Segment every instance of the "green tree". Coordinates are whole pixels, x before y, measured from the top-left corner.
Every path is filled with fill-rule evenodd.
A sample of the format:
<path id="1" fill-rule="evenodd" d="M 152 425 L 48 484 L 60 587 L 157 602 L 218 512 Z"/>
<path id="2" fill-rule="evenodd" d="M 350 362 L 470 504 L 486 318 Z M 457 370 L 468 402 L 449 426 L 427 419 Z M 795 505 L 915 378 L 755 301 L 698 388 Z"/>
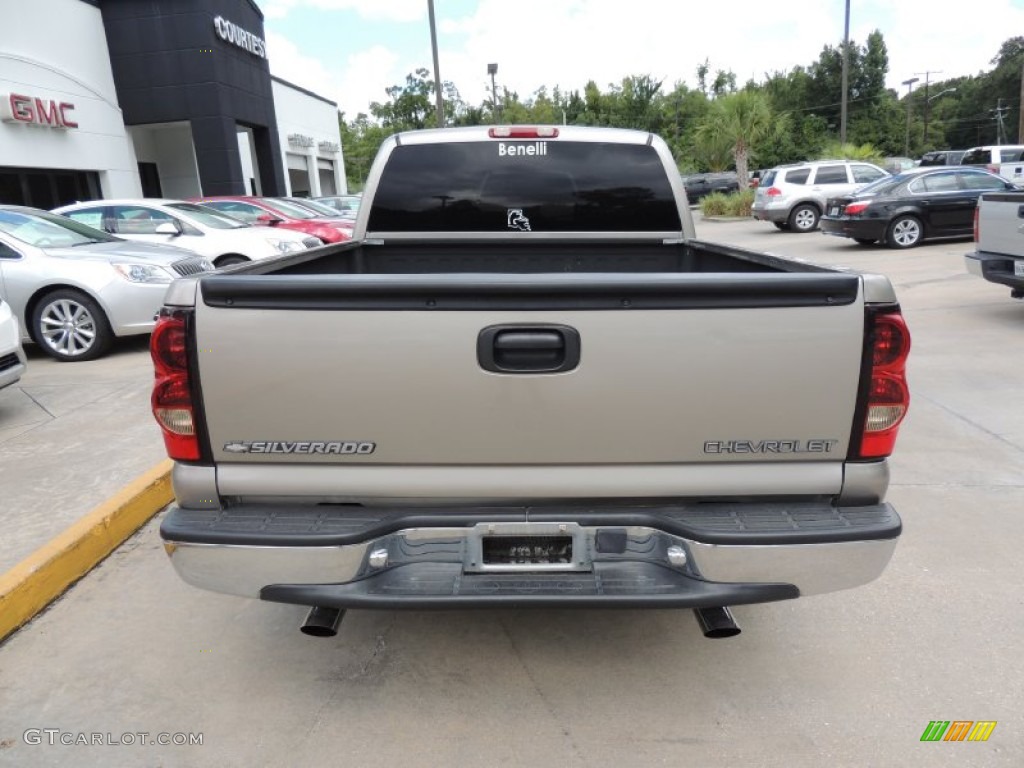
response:
<path id="1" fill-rule="evenodd" d="M 776 117 L 772 111 L 769 99 L 759 91 L 746 90 L 726 95 L 713 101 L 707 114 L 697 129 L 698 144 L 705 147 L 711 147 L 723 142 L 730 146 L 737 173 L 741 180 L 748 179 L 748 165 L 756 144 L 761 140 L 785 130 L 788 123 L 787 117 Z"/>

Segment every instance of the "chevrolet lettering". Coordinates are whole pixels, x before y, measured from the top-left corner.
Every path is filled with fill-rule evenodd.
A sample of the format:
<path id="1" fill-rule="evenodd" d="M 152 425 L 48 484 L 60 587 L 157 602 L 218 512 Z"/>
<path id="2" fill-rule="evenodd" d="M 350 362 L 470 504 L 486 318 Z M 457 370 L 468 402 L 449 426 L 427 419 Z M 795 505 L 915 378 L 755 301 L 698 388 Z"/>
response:
<path id="1" fill-rule="evenodd" d="M 830 453 L 834 447 L 838 444 L 837 440 L 824 439 L 792 440 L 762 440 L 758 441 L 740 440 L 706 441 L 704 445 L 704 453 L 711 454 L 749 453 L 754 454 L 803 454 Z"/>

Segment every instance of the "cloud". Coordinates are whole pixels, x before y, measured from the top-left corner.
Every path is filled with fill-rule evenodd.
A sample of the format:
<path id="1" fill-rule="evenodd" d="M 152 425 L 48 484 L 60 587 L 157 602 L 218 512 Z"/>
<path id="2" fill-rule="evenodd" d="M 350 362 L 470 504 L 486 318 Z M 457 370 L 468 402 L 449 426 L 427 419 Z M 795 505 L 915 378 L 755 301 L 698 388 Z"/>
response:
<path id="1" fill-rule="evenodd" d="M 405 77 L 398 74 L 398 54 L 383 46 L 375 46 L 349 55 L 338 69 L 330 68 L 321 60 L 302 53 L 291 40 L 280 34 L 267 32 L 268 58 L 272 74 L 337 102 L 349 121 L 354 119 L 359 111 L 368 113 L 368 104 L 373 101 L 383 102 L 387 99 L 384 89 Z"/>
<path id="2" fill-rule="evenodd" d="M 334 11 L 353 11 L 366 20 L 380 20 L 405 23 L 414 22 L 426 17 L 426 3 L 421 0 L 267 0 L 261 5 L 266 18 L 284 18 L 292 9 L 303 6 L 319 10 Z"/>
<path id="3" fill-rule="evenodd" d="M 798 3 L 794 0 L 768 5 L 762 0 L 733 0 L 718 13 L 692 4 L 632 0 L 626 8 L 620 0 L 519 0 L 511 5 L 505 0 L 480 0 L 473 11 L 461 17 L 441 21 L 440 68 L 443 79 L 452 80 L 471 104 L 487 99 L 490 86 L 486 63 L 499 63 L 497 82 L 527 99 L 540 86 L 580 89 L 592 78 L 603 89 L 629 75 L 646 73 L 665 80 L 666 89 L 678 80 L 695 87 L 697 66 L 708 59 L 712 77 L 717 69 L 734 71 L 739 85 L 816 61 L 824 45 L 838 45 L 843 37 L 844 0 Z M 974 0 L 969 17 L 991 21 L 972 23 L 970 32 L 925 0 L 853 0 L 851 10 L 851 38 L 862 45 L 870 31 L 881 28 L 890 58 L 889 86 L 894 87 L 917 72 L 941 69 L 944 73 L 931 76 L 931 81 L 984 71 L 1003 41 L 1024 27 L 1024 10 L 1012 0 Z"/>

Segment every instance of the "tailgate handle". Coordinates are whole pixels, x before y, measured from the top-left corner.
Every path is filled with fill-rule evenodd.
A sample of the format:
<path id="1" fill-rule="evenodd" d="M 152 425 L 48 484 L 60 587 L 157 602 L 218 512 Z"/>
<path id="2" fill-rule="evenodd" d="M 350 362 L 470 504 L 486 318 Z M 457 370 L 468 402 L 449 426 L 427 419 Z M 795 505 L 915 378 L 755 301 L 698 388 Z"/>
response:
<path id="1" fill-rule="evenodd" d="M 576 369 L 580 360 L 580 339 L 577 329 L 562 325 L 498 325 L 483 329 L 478 336 L 477 351 L 479 365 L 485 370 L 500 373 L 559 373 Z"/>

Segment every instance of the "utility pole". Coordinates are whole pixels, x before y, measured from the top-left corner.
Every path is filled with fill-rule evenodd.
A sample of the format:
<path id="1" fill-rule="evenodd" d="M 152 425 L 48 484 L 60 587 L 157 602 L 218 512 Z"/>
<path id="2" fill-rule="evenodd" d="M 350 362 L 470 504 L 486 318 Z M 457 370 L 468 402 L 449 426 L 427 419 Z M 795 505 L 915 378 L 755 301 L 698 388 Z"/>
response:
<path id="1" fill-rule="evenodd" d="M 941 74 L 943 71 L 927 71 L 913 74 L 918 75 L 925 75 L 925 95 L 924 118 L 924 150 L 930 149 L 928 141 L 929 107 L 929 98 L 928 98 L 930 74 Z"/>
<path id="2" fill-rule="evenodd" d="M 442 96 L 442 88 L 439 70 L 439 62 L 435 20 L 434 5 L 433 0 L 428 0 L 428 8 L 434 69 L 437 119 L 438 128 L 444 128 L 444 120 Z"/>
<path id="3" fill-rule="evenodd" d="M 990 111 L 994 116 L 997 126 L 997 138 L 996 143 L 1001 145 L 1007 143 L 1004 122 L 1004 117 L 1009 108 L 1002 105 L 1003 98 L 998 98 L 996 109 Z"/>
<path id="4" fill-rule="evenodd" d="M 848 90 L 849 46 L 850 6 L 850 0 L 846 0 L 845 7 L 845 19 L 842 66 L 841 101 L 840 140 L 841 145 L 845 145 L 847 138 Z"/>
<path id="5" fill-rule="evenodd" d="M 1018 143 L 1024 142 L 1024 61 L 1022 61 L 1021 84 L 1021 98 L 1018 104 L 1019 121 L 1018 122 Z"/>
<path id="6" fill-rule="evenodd" d="M 919 81 L 919 77 L 914 77 L 903 82 L 900 84 L 908 86 L 907 107 L 907 119 L 905 145 L 905 156 L 909 157 L 910 130 L 911 120 L 911 102 L 912 88 L 913 84 Z"/>

